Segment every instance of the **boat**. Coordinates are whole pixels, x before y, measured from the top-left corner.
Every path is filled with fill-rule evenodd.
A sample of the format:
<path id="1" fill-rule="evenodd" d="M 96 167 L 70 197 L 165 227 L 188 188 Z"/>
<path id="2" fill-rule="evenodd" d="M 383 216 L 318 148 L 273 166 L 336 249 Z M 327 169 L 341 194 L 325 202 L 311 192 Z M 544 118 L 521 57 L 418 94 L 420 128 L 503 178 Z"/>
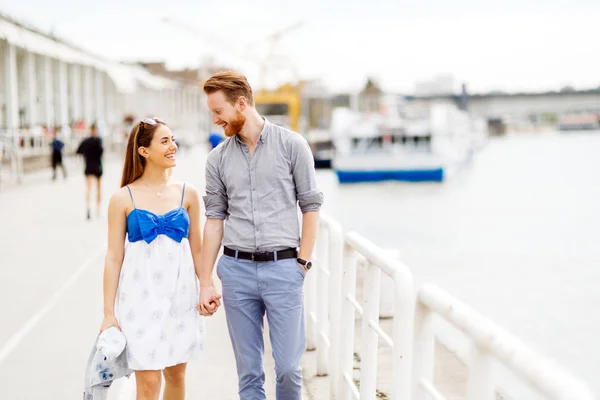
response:
<path id="1" fill-rule="evenodd" d="M 330 130 L 326 129 L 313 129 L 308 131 L 305 137 L 312 151 L 315 169 L 330 169 L 332 165 L 332 160 L 335 152 L 335 148 L 332 136 Z"/>
<path id="2" fill-rule="evenodd" d="M 443 103 L 433 105 L 420 116 L 408 118 L 398 115 L 360 114 L 350 109 L 335 109 L 332 121 L 332 130 L 334 134 L 336 151 L 333 162 L 333 168 L 340 183 L 377 182 L 383 181 L 434 182 L 442 182 L 471 160 L 475 152 L 484 145 L 487 137 L 487 127 L 484 120 L 472 117 L 452 104 Z"/>
<path id="3" fill-rule="evenodd" d="M 562 115 L 558 122 L 558 129 L 561 131 L 569 131 L 592 130 L 600 130 L 600 115 L 593 113 L 577 113 L 575 114 L 568 114 Z"/>

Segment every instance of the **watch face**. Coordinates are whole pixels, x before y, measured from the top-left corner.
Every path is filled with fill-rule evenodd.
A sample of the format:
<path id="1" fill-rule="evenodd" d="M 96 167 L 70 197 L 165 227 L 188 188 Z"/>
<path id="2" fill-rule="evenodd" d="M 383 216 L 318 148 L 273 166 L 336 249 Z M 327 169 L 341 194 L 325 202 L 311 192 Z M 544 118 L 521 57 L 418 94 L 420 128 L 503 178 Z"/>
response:
<path id="1" fill-rule="evenodd" d="M 305 266 L 308 271 L 312 266 L 312 262 L 308 261 Z"/>

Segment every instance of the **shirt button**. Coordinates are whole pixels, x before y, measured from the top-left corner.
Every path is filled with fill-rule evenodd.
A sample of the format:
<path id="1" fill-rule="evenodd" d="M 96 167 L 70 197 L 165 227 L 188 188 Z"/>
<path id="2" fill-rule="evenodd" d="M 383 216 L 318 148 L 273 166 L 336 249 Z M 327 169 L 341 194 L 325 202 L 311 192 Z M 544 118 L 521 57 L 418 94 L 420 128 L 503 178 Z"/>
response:
<path id="1" fill-rule="evenodd" d="M 257 189 L 253 188 L 252 187 L 252 191 L 255 191 Z"/>

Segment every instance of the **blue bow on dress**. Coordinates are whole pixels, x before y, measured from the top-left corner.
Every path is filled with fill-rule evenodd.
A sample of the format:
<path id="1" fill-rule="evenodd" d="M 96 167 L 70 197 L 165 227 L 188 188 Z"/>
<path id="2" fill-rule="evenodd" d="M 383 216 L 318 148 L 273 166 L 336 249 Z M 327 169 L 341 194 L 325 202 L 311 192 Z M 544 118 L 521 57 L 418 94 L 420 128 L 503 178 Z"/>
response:
<path id="1" fill-rule="evenodd" d="M 163 215 L 157 215 L 149 211 L 140 209 L 134 209 L 128 217 L 128 231 L 129 241 L 134 242 L 142 239 L 149 244 L 160 234 L 164 234 L 175 241 L 180 242 L 188 236 L 189 228 L 189 217 L 185 208 L 177 208 Z M 133 217 L 137 217 L 137 230 L 135 225 L 129 219 L 134 213 Z"/>

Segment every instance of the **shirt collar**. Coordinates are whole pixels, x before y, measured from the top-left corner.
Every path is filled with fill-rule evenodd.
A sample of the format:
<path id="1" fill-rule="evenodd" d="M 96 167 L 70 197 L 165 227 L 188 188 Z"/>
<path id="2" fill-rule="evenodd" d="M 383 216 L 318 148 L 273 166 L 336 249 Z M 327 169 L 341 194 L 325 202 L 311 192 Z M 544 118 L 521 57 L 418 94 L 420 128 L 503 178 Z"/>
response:
<path id="1" fill-rule="evenodd" d="M 264 125 L 260 135 L 259 140 L 260 142 L 264 143 L 268 135 L 270 128 L 271 123 L 263 116 L 261 117 L 264 121 Z M 244 144 L 243 143 L 240 138 L 239 135 L 235 135 L 235 136 L 237 140 L 240 144 Z"/>

